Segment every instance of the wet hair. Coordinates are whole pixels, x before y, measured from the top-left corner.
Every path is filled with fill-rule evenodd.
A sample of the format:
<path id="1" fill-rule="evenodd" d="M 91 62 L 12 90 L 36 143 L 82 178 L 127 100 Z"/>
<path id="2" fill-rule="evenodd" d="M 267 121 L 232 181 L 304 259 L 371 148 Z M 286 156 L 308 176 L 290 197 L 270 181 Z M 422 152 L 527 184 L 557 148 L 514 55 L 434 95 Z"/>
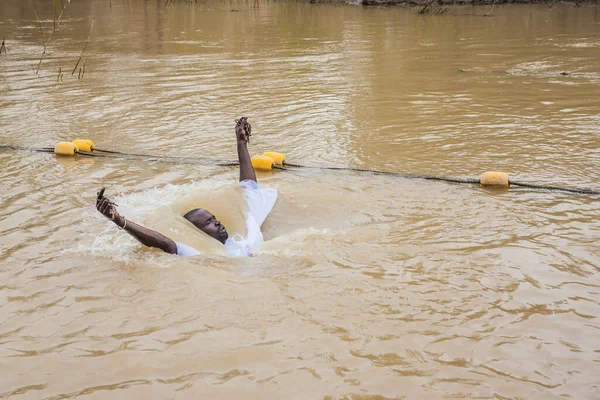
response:
<path id="1" fill-rule="evenodd" d="M 188 211 L 183 217 L 186 219 L 203 232 L 224 244 L 228 238 L 228 234 L 226 229 L 219 220 L 217 220 L 215 216 L 206 209 L 199 208 Z"/>
<path id="2" fill-rule="evenodd" d="M 195 214 L 199 213 L 197 212 L 208 211 L 206 210 L 201 208 L 197 208 L 189 211 L 183 216 L 184 218 L 191 222 L 191 220 Z"/>

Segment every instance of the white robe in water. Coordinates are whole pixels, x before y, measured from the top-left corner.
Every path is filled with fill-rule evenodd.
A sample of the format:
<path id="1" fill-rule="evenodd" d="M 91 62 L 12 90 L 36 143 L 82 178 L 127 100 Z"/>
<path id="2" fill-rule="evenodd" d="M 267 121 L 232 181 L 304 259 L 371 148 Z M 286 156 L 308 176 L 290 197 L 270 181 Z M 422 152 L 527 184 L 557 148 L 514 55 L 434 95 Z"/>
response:
<path id="1" fill-rule="evenodd" d="M 239 183 L 243 189 L 245 198 L 248 206 L 248 213 L 246 219 L 246 223 L 247 233 L 245 237 L 240 234 L 236 234 L 228 239 L 224 244 L 230 256 L 241 257 L 245 257 L 250 256 L 253 249 L 264 241 L 260 227 L 272 209 L 277 198 L 277 190 L 270 188 L 260 188 L 256 182 L 251 180 L 245 180 Z M 176 242 L 178 256 L 194 256 L 202 253 L 193 248 L 182 243 Z"/>

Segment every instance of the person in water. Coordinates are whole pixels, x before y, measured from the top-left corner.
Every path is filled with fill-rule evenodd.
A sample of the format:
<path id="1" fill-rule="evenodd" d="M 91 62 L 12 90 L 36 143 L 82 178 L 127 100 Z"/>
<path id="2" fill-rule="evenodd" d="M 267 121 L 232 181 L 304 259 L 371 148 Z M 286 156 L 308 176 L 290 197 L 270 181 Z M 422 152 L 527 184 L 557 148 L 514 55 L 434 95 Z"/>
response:
<path id="1" fill-rule="evenodd" d="M 277 198 L 277 193 L 275 189 L 259 187 L 249 154 L 247 146 L 251 133 L 251 127 L 245 116 L 236 121 L 235 131 L 237 140 L 237 148 L 240 170 L 239 180 L 248 206 L 246 221 L 247 232 L 246 237 L 239 234 L 229 237 L 227 230 L 215 216 L 206 209 L 198 208 L 191 210 L 182 216 L 207 235 L 224 244 L 229 255 L 236 256 L 250 256 L 253 249 L 264 240 L 260 228 L 263 222 L 273 207 Z M 191 256 L 201 254 L 196 249 L 173 240 L 159 233 L 128 220 L 117 212 L 115 205 L 110 199 L 104 196 L 105 187 L 97 193 L 96 207 L 98 211 L 132 236 L 145 246 L 158 248 L 168 253 L 184 256 Z"/>

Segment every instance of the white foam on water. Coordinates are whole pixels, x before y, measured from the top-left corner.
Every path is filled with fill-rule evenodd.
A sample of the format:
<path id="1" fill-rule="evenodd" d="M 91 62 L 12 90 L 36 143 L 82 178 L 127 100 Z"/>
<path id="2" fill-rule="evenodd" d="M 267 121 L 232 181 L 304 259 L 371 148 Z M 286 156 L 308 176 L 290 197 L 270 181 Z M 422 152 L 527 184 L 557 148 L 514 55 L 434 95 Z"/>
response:
<path id="1" fill-rule="evenodd" d="M 254 255 L 271 255 L 282 256 L 287 258 L 302 257 L 312 254 L 313 244 L 324 237 L 333 234 L 338 234 L 329 229 L 305 228 L 307 229 L 298 229 L 290 233 L 279 236 L 264 242 L 254 251 Z"/>
<path id="2" fill-rule="evenodd" d="M 509 69 L 507 71 L 508 74 L 521 76 L 526 75 L 543 75 L 554 76 L 561 71 L 556 72 L 552 71 L 563 67 L 564 63 L 552 63 L 548 61 L 536 61 L 534 62 L 528 62 L 520 63 Z"/>
<path id="3" fill-rule="evenodd" d="M 600 42 L 583 42 L 579 43 L 559 44 L 555 44 L 555 46 L 563 48 L 591 48 L 600 47 Z"/>
<path id="4" fill-rule="evenodd" d="M 224 218 L 235 228 L 242 223 L 231 223 L 233 219 L 243 218 L 243 210 L 239 206 L 241 197 L 236 193 L 239 189 L 236 183 L 214 179 L 205 179 L 182 185 L 170 184 L 134 193 L 111 195 L 110 191 L 105 194 L 117 204 L 119 213 L 131 221 L 157 231 L 174 240 L 183 242 L 196 248 L 203 253 L 219 255 L 225 255 L 222 245 L 194 227 L 182 217 L 191 208 L 206 208 L 215 213 L 214 208 L 221 208 L 219 202 L 229 206 L 230 212 Z M 90 245 L 84 241 L 64 252 L 83 253 L 108 257 L 128 263 L 132 260 L 138 260 L 143 253 L 145 258 L 152 257 L 156 254 L 160 255 L 151 265 L 160 265 L 164 263 L 163 254 L 147 249 L 129 235 L 123 232 L 92 208 L 83 213 L 85 221 L 96 220 L 97 223 L 89 224 L 85 229 L 89 235 L 95 237 Z"/>

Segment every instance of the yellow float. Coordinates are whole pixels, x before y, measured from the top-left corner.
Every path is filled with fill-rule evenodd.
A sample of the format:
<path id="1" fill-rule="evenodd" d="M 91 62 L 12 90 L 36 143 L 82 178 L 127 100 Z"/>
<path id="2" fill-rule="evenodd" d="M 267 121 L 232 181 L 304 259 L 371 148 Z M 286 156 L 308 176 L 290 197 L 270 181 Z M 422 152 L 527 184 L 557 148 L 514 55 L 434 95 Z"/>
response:
<path id="1" fill-rule="evenodd" d="M 251 161 L 253 168 L 258 170 L 269 171 L 273 169 L 274 160 L 270 157 L 262 155 L 256 155 L 251 158 Z"/>
<path id="2" fill-rule="evenodd" d="M 71 142 L 60 142 L 56 144 L 54 149 L 54 153 L 58 155 L 71 155 L 69 156 L 75 155 L 78 150 L 79 152 L 79 149 L 75 143 Z"/>
<path id="3" fill-rule="evenodd" d="M 72 142 L 78 147 L 79 151 L 92 152 L 94 147 L 94 142 L 90 140 L 84 139 L 77 139 Z"/>
<path id="4" fill-rule="evenodd" d="M 286 158 L 284 154 L 279 153 L 275 152 L 266 152 L 262 155 L 269 157 L 273 159 L 275 165 L 282 166 L 283 166 L 284 163 Z"/>
<path id="5" fill-rule="evenodd" d="M 480 184 L 483 186 L 492 186 L 496 187 L 509 188 L 509 176 L 506 172 L 488 171 L 481 175 L 480 180 Z"/>

